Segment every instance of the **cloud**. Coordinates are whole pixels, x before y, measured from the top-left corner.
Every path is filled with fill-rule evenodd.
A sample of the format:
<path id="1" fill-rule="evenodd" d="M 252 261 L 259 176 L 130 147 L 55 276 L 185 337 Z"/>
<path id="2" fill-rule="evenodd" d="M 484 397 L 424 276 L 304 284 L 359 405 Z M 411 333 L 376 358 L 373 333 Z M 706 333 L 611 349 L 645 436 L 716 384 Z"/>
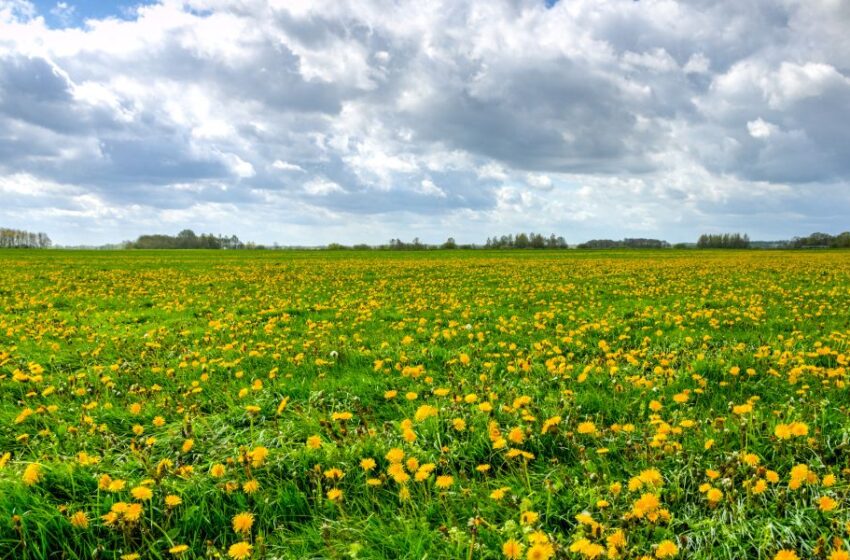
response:
<path id="1" fill-rule="evenodd" d="M 767 138 L 776 131 L 776 126 L 767 122 L 760 118 L 756 119 L 757 120 L 747 122 L 747 128 L 750 134 L 754 138 Z"/>
<path id="2" fill-rule="evenodd" d="M 701 2 L 593 0 L 548 3 L 538 0 L 283 2 L 268 0 L 169 0 L 138 6 L 118 17 L 94 17 L 70 2 L 56 2 L 41 13 L 30 1 L 0 0 L 0 190 L 9 203 L 0 206 L 0 223 L 47 231 L 59 242 L 110 242 L 144 232 L 196 227 L 267 242 L 302 243 L 347 240 L 378 242 L 405 234 L 436 242 L 449 235 L 466 242 L 521 229 L 560 233 L 573 242 L 592 237 L 652 236 L 691 241 L 705 228 L 727 227 L 759 237 L 848 229 L 844 216 L 850 215 L 850 104 L 850 9 L 844 1 Z"/>

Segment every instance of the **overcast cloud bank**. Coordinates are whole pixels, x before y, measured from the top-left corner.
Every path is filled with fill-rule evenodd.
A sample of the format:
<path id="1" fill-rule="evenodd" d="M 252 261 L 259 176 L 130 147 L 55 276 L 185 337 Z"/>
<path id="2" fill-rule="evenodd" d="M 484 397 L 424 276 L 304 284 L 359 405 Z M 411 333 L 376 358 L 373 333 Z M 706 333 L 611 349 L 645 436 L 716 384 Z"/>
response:
<path id="1" fill-rule="evenodd" d="M 48 7 L 19 0 L 0 1 L 0 225 L 47 232 L 58 243 L 107 243 L 155 231 L 172 233 L 183 228 L 236 233 L 243 238 L 288 244 L 383 242 L 394 236 L 437 242 L 450 235 L 464 243 L 519 230 L 554 232 L 573 242 L 596 237 L 650 237 L 692 241 L 703 231 L 747 231 L 752 238 L 783 238 L 819 230 L 836 233 L 850 228 L 850 1 L 761 1 L 569 0 L 548 7 L 542 0 L 458 2 L 167 0 L 98 19 L 85 17 L 70 1 L 50 17 Z"/>

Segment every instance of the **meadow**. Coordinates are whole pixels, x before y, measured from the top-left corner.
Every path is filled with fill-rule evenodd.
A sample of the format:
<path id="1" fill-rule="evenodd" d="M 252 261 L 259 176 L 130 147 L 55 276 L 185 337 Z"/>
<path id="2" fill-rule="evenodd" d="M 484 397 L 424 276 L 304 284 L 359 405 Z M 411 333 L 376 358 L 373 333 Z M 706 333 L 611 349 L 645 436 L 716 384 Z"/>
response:
<path id="1" fill-rule="evenodd" d="M 740 558 L 847 560 L 850 531 L 850 386 L 850 252 L 668 251 L 601 252 L 557 251 L 376 253 L 191 251 L 136 252 L 0 251 L 0 558 L 29 559 L 361 559 Z"/>

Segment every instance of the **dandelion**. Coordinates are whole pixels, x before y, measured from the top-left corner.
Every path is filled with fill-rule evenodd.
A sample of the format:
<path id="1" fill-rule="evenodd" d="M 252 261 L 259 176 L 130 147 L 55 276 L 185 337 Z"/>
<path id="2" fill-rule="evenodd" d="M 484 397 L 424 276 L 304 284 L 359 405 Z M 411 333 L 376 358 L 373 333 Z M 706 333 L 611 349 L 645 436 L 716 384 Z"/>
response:
<path id="1" fill-rule="evenodd" d="M 440 489 L 445 490 L 451 487 L 454 483 L 454 478 L 449 475 L 441 475 L 443 476 L 438 476 L 435 483 L 436 487 Z"/>
<path id="2" fill-rule="evenodd" d="M 328 490 L 326 495 L 329 500 L 333 502 L 338 502 L 342 500 L 343 496 L 343 492 L 340 489 L 335 488 Z"/>
<path id="3" fill-rule="evenodd" d="M 830 512 L 834 510 L 838 507 L 838 502 L 832 498 L 827 496 L 823 496 L 818 499 L 818 507 L 821 511 L 826 512 Z"/>
<path id="4" fill-rule="evenodd" d="M 154 493 L 148 487 L 144 486 L 137 486 L 132 489 L 131 493 L 134 498 L 140 501 L 146 501 L 151 499 Z"/>
<path id="5" fill-rule="evenodd" d="M 269 454 L 269 450 L 265 447 L 261 446 L 257 446 L 251 451 L 249 455 L 252 462 L 252 467 L 257 468 L 263 465 L 265 461 Z"/>
<path id="6" fill-rule="evenodd" d="M 185 454 L 189 453 L 192 449 L 194 445 L 194 440 L 192 439 L 186 439 L 183 443 L 181 447 L 181 450 L 183 454 Z"/>
<path id="7" fill-rule="evenodd" d="M 706 493 L 706 499 L 712 504 L 716 504 L 723 499 L 723 493 L 720 489 L 712 487 Z"/>
<path id="8" fill-rule="evenodd" d="M 404 458 L 404 451 L 398 448 L 393 448 L 389 450 L 385 457 L 390 463 L 400 463 Z"/>
<path id="9" fill-rule="evenodd" d="M 249 512 L 244 512 L 235 515 L 232 519 L 232 523 L 233 531 L 240 534 L 249 534 L 254 522 L 254 515 Z"/>
<path id="10" fill-rule="evenodd" d="M 660 543 L 656 549 L 655 554 L 656 558 L 662 559 L 665 558 L 670 558 L 676 556 L 678 553 L 678 549 L 677 545 L 673 542 L 669 540 L 665 540 Z"/>
<path id="11" fill-rule="evenodd" d="M 502 544 L 502 552 L 504 556 L 510 560 L 516 560 L 521 558 L 523 546 L 517 540 L 511 539 Z"/>
<path id="12" fill-rule="evenodd" d="M 591 435 L 596 433 L 597 429 L 594 423 L 589 421 L 579 423 L 577 430 L 579 434 L 587 435 Z"/>
<path id="13" fill-rule="evenodd" d="M 172 509 L 182 504 L 182 498 L 176 495 L 170 494 L 165 497 L 165 503 L 168 509 Z"/>
<path id="14" fill-rule="evenodd" d="M 231 559 L 236 560 L 244 560 L 250 557 L 253 549 L 252 545 L 247 542 L 242 541 L 234 544 L 229 547 L 228 551 L 228 555 Z"/>
<path id="15" fill-rule="evenodd" d="M 41 465 L 34 463 L 28 464 L 23 473 L 21 479 L 25 485 L 30 486 L 37 484 L 42 478 L 41 471 Z"/>
<path id="16" fill-rule="evenodd" d="M 532 546 L 528 551 L 526 557 L 529 560 L 548 560 L 554 556 L 554 549 L 550 543 L 540 543 Z"/>
<path id="17" fill-rule="evenodd" d="M 80 529 L 84 529 L 88 528 L 89 524 L 89 520 L 85 512 L 81 511 L 77 511 L 70 516 L 70 521 L 71 525 L 75 527 Z"/>
<path id="18" fill-rule="evenodd" d="M 799 558 L 795 551 L 784 549 L 777 552 L 772 560 L 799 560 Z"/>
<path id="19" fill-rule="evenodd" d="M 190 549 L 189 548 L 188 545 L 183 544 L 179 544 L 169 548 L 169 553 L 175 556 L 181 555 Z"/>
<path id="20" fill-rule="evenodd" d="M 526 511 L 521 513 L 520 520 L 523 525 L 530 525 L 536 522 L 539 518 L 539 514 L 533 511 Z"/>

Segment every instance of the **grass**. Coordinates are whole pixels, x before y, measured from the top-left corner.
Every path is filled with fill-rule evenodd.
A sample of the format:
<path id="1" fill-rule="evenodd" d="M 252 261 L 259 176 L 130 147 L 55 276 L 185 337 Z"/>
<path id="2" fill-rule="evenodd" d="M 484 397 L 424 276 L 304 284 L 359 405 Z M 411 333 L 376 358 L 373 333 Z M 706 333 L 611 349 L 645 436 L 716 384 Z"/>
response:
<path id="1" fill-rule="evenodd" d="M 830 558 L 848 547 L 849 420 L 850 253 L 666 251 L 203 252 L 198 251 L 72 252 L 2 251 L 0 255 L 0 459 L 0 558 L 239 558 L 238 542 L 251 544 L 249 558 L 504 558 L 503 544 L 515 540 L 523 558 L 663 557 L 670 553 L 683 558 L 772 558 L 783 549 L 807 558 Z M 249 532 L 235 532 L 231 519 L 244 511 L 255 516 Z M 799 435 L 780 437 L 782 425 L 794 424 Z M 149 487 L 151 499 L 137 498 L 130 490 Z M 375 461 L 373 470 L 360 467 L 366 457 Z"/>

